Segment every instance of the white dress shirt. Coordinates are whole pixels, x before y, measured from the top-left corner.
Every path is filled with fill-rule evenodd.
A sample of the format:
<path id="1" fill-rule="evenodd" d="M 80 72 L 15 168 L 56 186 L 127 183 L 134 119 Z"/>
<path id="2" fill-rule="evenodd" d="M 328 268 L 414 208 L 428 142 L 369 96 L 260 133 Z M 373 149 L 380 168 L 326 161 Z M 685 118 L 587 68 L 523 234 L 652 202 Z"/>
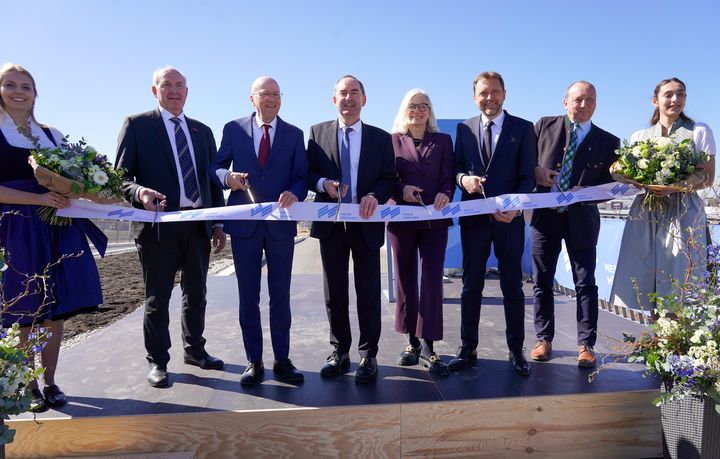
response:
<path id="1" fill-rule="evenodd" d="M 348 134 L 349 142 L 351 169 L 350 173 L 353 188 L 347 192 L 352 192 L 352 203 L 359 203 L 359 198 L 357 195 L 357 184 L 359 161 L 361 149 L 362 129 L 362 122 L 359 120 L 351 126 L 345 125 L 339 118 L 337 136 L 338 154 L 341 154 L 341 147 L 344 136 L 344 128 L 349 127 L 353 130 Z M 329 178 L 321 178 L 316 185 L 317 192 L 326 192 L 322 183 Z"/>
<path id="2" fill-rule="evenodd" d="M 184 184 L 182 178 L 183 176 L 180 164 L 175 137 L 175 124 L 170 120 L 174 115 L 160 106 L 160 113 L 165 125 L 167 131 L 174 157 L 180 189 L 180 196 L 179 207 L 202 207 L 202 197 L 200 197 L 194 202 L 189 200 L 185 195 Z M 181 121 L 180 126 L 185 134 L 195 171 L 196 182 L 198 179 L 198 175 L 194 150 L 188 126 L 183 112 L 177 116 Z M 200 190 L 200 185 L 198 181 L 198 190 Z"/>

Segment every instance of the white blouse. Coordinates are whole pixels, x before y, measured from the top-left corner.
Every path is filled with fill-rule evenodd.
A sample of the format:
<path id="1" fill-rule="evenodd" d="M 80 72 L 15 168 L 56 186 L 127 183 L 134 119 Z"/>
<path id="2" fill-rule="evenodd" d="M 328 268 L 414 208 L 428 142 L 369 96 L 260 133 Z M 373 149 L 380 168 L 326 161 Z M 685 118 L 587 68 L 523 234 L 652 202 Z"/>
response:
<path id="1" fill-rule="evenodd" d="M 12 146 L 20 148 L 25 148 L 32 149 L 36 147 L 26 136 L 19 132 L 16 125 L 10 116 L 4 113 L 0 115 L 0 130 L 8 143 Z M 55 144 L 49 139 L 39 124 L 31 120 L 29 124 L 32 136 L 39 138 L 39 144 L 41 148 L 54 148 Z M 49 127 L 51 133 L 57 145 L 61 144 L 63 137 L 62 133 L 53 127 Z"/>
<path id="2" fill-rule="evenodd" d="M 712 156 L 716 155 L 716 146 L 712 130 L 707 124 L 700 122 L 695 122 L 692 135 L 695 145 L 696 151 L 703 151 Z M 630 143 L 645 139 L 646 134 L 646 130 L 635 131 L 631 137 Z"/>

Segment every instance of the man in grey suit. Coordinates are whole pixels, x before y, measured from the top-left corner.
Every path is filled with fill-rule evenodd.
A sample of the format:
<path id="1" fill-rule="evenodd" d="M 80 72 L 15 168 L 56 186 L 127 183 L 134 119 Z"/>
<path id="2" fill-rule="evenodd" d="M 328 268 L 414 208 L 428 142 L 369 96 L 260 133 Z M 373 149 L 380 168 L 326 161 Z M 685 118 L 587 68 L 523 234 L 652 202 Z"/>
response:
<path id="1" fill-rule="evenodd" d="M 124 122 L 119 136 L 116 167 L 125 169 L 124 193 L 126 198 L 134 207 L 156 212 L 224 206 L 222 190 L 209 182 L 208 167 L 217 151 L 212 132 L 206 125 L 186 117 L 183 112 L 188 90 L 185 77 L 175 68 L 165 67 L 154 72 L 152 90 L 160 107 L 152 111 L 128 117 Z M 146 379 L 152 387 L 167 387 L 169 383 L 167 369 L 171 344 L 168 328 L 169 321 L 168 306 L 177 271 L 181 270 L 182 310 L 181 315 L 184 362 L 205 369 L 223 369 L 223 361 L 207 354 L 203 335 L 206 303 L 206 283 L 211 242 L 218 252 L 224 248 L 226 238 L 221 225 L 210 222 L 185 222 L 172 223 L 133 223 L 132 230 L 142 267 L 145 286 L 144 338 L 150 370 Z"/>
<path id="2" fill-rule="evenodd" d="M 387 202 L 395 188 L 397 181 L 391 137 L 386 131 L 363 123 L 360 119 L 361 111 L 367 100 L 363 84 L 355 77 L 347 75 L 336 81 L 333 102 L 339 111 L 339 119 L 311 126 L 308 148 L 308 187 L 316 192 L 315 202 L 337 202 L 339 195 L 344 202 L 359 204 L 360 218 L 368 218 L 373 215 L 379 203 Z M 381 222 L 367 223 L 352 223 L 312 222 L 311 236 L 319 239 L 324 273 L 325 300 L 330 326 L 330 342 L 334 349 L 320 372 L 322 377 L 334 377 L 346 373 L 350 366 L 349 352 L 352 340 L 349 319 L 349 257 L 352 252 L 360 335 L 358 348 L 361 359 L 355 377 L 357 383 L 373 382 L 377 376 L 377 355 L 381 326 L 380 248 L 384 242 L 385 225 Z"/>

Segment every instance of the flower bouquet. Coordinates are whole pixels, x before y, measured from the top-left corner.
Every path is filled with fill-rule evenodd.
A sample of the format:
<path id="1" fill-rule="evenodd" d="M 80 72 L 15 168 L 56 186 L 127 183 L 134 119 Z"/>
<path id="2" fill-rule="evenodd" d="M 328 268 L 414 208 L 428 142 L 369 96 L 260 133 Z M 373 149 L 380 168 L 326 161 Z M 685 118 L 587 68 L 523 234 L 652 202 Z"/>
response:
<path id="1" fill-rule="evenodd" d="M 646 372 L 658 376 L 666 389 L 654 402 L 657 406 L 692 395 L 711 398 L 715 403 L 716 410 L 720 413 L 720 285 L 718 279 L 720 272 L 720 246 L 711 244 L 708 248 L 708 267 L 703 279 L 693 279 L 678 287 L 675 294 L 666 296 L 655 296 L 657 319 L 649 327 L 652 333 L 646 332 L 638 337 L 624 333 L 623 340 L 629 348 L 627 353 L 629 362 L 645 362 Z"/>
<path id="2" fill-rule="evenodd" d="M 685 139 L 679 142 L 670 137 L 657 137 L 631 143 L 625 142 L 623 146 L 616 151 L 618 159 L 610 168 L 611 175 L 617 182 L 628 183 L 651 191 L 645 194 L 643 206 L 651 210 L 656 210 L 662 207 L 667 201 L 666 197 L 658 196 L 652 192 L 686 192 L 691 190 L 693 186 L 705 180 L 702 169 L 697 166 L 708 160 L 709 156 L 704 152 L 696 152 L 694 142 L 690 139 Z"/>
<path id="3" fill-rule="evenodd" d="M 104 204 L 122 203 L 121 188 L 124 170 L 115 170 L 105 155 L 99 153 L 82 139 L 76 143 L 69 143 L 66 136 L 59 147 L 53 148 L 37 148 L 32 151 L 29 160 L 39 184 L 51 190 L 73 198 L 83 198 Z M 70 219 L 55 216 L 56 208 L 43 207 L 39 211 L 41 218 L 52 224 L 69 224 Z"/>

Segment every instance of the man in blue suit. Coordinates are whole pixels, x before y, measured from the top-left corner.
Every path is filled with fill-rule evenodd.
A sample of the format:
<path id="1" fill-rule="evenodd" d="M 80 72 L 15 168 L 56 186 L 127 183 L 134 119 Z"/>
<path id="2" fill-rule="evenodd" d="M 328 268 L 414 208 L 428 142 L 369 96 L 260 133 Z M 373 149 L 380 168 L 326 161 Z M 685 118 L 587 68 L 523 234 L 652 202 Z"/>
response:
<path id="1" fill-rule="evenodd" d="M 307 159 L 302 131 L 278 118 L 282 95 L 278 83 L 270 77 L 259 77 L 252 84 L 250 100 L 256 111 L 252 115 L 227 123 L 224 128 L 221 144 L 215 160 L 210 168 L 210 178 L 225 188 L 232 189 L 227 205 L 253 204 L 253 199 L 258 203 L 276 201 L 281 208 L 289 207 L 299 200 L 304 200 L 307 194 L 306 176 L 307 170 Z M 275 360 L 272 371 L 282 380 L 299 383 L 304 380 L 303 374 L 295 368 L 289 358 L 289 337 L 291 321 L 290 302 L 290 290 L 296 221 L 225 221 L 225 231 L 230 234 L 239 294 L 239 315 L 245 349 L 249 363 L 240 380 L 242 385 L 254 385 L 262 380 L 264 369 L 262 358 L 263 339 L 259 308 L 262 260 L 264 251 L 267 263 L 271 338 Z"/>
<path id="2" fill-rule="evenodd" d="M 476 77 L 473 84 L 473 98 L 482 114 L 458 124 L 455 149 L 455 163 L 456 183 L 462 191 L 462 201 L 513 193 L 530 193 L 535 185 L 533 172 L 537 156 L 536 140 L 532 122 L 507 114 L 502 108 L 506 93 L 502 76 L 495 72 L 484 72 Z M 518 374 L 528 375 L 530 370 L 523 353 L 525 311 L 521 264 L 524 242 L 524 222 L 520 211 L 497 212 L 491 215 L 480 215 L 460 218 L 463 259 L 463 287 L 461 295 L 461 343 L 456 356 L 449 364 L 450 370 L 462 370 L 477 359 L 478 329 L 486 266 L 492 243 L 498 262 L 506 325 L 506 340 L 508 345 L 510 364 Z"/>

